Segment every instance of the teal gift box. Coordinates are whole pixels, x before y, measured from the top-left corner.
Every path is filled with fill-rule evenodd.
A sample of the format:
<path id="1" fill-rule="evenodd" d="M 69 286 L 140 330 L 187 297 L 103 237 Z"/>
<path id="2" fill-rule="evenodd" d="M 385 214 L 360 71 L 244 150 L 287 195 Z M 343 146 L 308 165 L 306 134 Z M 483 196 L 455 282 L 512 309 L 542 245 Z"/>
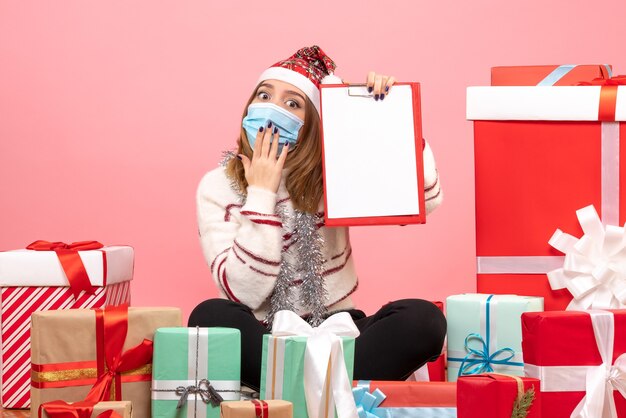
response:
<path id="1" fill-rule="evenodd" d="M 543 298 L 511 295 L 467 294 L 448 296 L 446 306 L 448 330 L 447 353 L 448 367 L 447 371 L 448 381 L 456 381 L 459 374 L 463 375 L 493 372 L 523 376 L 524 368 L 521 344 L 522 340 L 521 317 L 523 312 L 543 311 Z"/>
<path id="2" fill-rule="evenodd" d="M 278 399 L 289 401 L 293 403 L 293 416 L 300 418 L 308 417 L 305 395 L 304 382 L 304 361 L 307 342 L 307 336 L 286 336 L 276 337 L 268 334 L 264 336 L 263 343 L 260 397 L 265 400 Z M 341 337 L 345 364 L 350 382 L 353 378 L 354 352 L 355 339 L 350 337 Z M 331 411 L 328 417 L 334 417 L 335 413 Z M 326 386 L 325 393 L 330 389 Z"/>
<path id="3" fill-rule="evenodd" d="M 241 342 L 239 329 L 227 328 L 161 328 L 156 331 L 154 341 L 152 393 L 152 418 L 220 418 L 220 406 L 211 402 L 214 398 L 214 390 L 225 400 L 240 400 L 240 380 Z M 180 401 L 181 407 L 177 408 Z"/>

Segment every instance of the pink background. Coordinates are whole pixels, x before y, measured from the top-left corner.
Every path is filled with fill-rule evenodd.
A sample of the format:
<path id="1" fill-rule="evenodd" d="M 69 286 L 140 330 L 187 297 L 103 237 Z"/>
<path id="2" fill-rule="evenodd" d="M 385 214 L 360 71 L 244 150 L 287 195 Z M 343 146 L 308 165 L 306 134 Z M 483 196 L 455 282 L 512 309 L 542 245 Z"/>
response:
<path id="1" fill-rule="evenodd" d="M 610 0 L 594 7 L 592 2 L 562 0 L 425 2 L 323 1 L 314 2 L 166 1 L 86 1 L 40 2 L 3 0 L 0 9 L 0 249 L 20 248 L 37 239 L 72 241 L 95 239 L 108 244 L 129 244 L 136 248 L 136 265 L 132 299 L 135 305 L 181 305 L 186 316 L 197 303 L 217 294 L 199 246 L 195 214 L 195 191 L 202 174 L 216 166 L 222 150 L 233 147 L 245 103 L 260 71 L 305 45 L 318 44 L 338 63 L 337 74 L 352 82 L 362 82 L 369 69 L 396 76 L 400 80 L 422 82 L 423 130 L 436 155 L 445 195 L 443 204 L 423 226 L 353 228 L 351 232 L 361 286 L 354 297 L 359 307 L 370 313 L 389 300 L 410 297 L 437 299 L 475 289 L 472 125 L 465 121 L 465 86 L 489 84 L 489 68 L 494 65 L 612 63 L 617 73 L 625 73 L 626 1 Z M 393 150 L 381 146 L 381 155 L 393 159 Z"/>

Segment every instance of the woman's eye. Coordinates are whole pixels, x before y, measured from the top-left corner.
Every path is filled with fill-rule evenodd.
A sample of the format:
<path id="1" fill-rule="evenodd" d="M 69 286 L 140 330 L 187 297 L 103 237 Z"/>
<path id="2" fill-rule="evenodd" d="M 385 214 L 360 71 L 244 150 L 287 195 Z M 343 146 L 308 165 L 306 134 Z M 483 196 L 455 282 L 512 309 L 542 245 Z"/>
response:
<path id="1" fill-rule="evenodd" d="M 287 106 L 288 106 L 292 108 L 298 108 L 300 107 L 299 103 L 294 100 L 289 100 L 286 102 Z"/>
<path id="2" fill-rule="evenodd" d="M 267 100 L 271 97 L 265 92 L 259 92 L 256 96 L 262 100 Z"/>

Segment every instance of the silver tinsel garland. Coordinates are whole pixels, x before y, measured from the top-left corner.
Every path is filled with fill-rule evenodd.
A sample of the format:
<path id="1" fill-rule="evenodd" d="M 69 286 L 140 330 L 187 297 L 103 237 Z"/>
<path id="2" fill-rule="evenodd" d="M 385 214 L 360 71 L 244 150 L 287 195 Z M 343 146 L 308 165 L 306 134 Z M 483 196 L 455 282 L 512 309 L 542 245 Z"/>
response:
<path id="1" fill-rule="evenodd" d="M 300 290 L 300 303 L 311 312 L 308 321 L 312 326 L 318 326 L 324 319 L 326 312 L 327 291 L 324 286 L 322 271 L 324 260 L 322 250 L 324 243 L 323 238 L 317 226 L 318 216 L 314 214 L 295 210 L 295 230 L 297 234 L 296 251 L 299 257 L 299 270 L 302 275 L 302 284 Z"/>
<path id="2" fill-rule="evenodd" d="M 318 326 L 323 320 L 326 313 L 327 292 L 324 286 L 322 271 L 324 260 L 322 249 L 324 245 L 324 240 L 317 226 L 318 222 L 322 221 L 318 215 L 294 209 L 294 215 L 289 214 L 286 205 L 282 203 L 277 205 L 277 213 L 284 225 L 292 224 L 293 233 L 292 237 L 293 243 L 290 249 L 282 252 L 279 270 L 274 289 L 270 297 L 270 309 L 265 321 L 271 326 L 275 314 L 281 310 L 288 310 L 295 311 L 294 293 L 292 287 L 292 281 L 298 277 L 298 272 L 302 281 L 299 300 L 303 308 L 309 311 L 310 315 L 307 320 L 312 326 Z M 240 203 L 244 204 L 246 197 L 235 180 L 231 178 L 230 185 L 238 196 Z M 237 155 L 231 151 L 225 151 L 221 165 L 225 166 L 229 160 Z M 295 248 L 294 260 L 298 266 L 294 266 L 289 261 L 291 248 Z"/>
<path id="3" fill-rule="evenodd" d="M 281 259 L 279 271 L 273 291 L 270 297 L 270 309 L 265 319 L 270 328 L 275 314 L 281 310 L 288 310 L 295 311 L 293 296 L 293 290 L 291 284 L 297 273 L 294 267 L 288 260 L 289 254 L 289 250 L 284 250 L 281 254 Z M 289 218 L 284 203 L 277 206 L 277 211 L 283 225 L 287 225 Z"/>

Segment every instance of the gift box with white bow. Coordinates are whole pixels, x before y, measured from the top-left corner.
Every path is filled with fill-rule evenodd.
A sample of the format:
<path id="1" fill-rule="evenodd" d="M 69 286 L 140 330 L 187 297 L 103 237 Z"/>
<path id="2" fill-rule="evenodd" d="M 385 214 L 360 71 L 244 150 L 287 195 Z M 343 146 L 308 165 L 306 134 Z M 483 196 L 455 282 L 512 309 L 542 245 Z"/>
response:
<path id="1" fill-rule="evenodd" d="M 458 376 L 488 372 L 496 372 L 523 376 L 523 370 L 521 315 L 526 312 L 543 310 L 543 298 L 509 295 L 466 294 L 447 297 L 448 343 L 447 347 L 448 373 L 448 381 L 456 381 Z"/>
<path id="2" fill-rule="evenodd" d="M 540 379 L 542 416 L 553 418 L 585 417 L 612 418 L 626 417 L 626 310 L 615 310 L 609 311 L 591 310 L 589 311 L 559 311 L 526 313 L 522 315 L 523 345 L 526 376 Z"/>
<path id="3" fill-rule="evenodd" d="M 351 391 L 354 359 L 354 344 L 359 332 L 349 314 L 344 312 L 333 315 L 327 319 L 318 327 L 312 327 L 296 314 L 290 311 L 279 311 L 274 318 L 271 335 L 264 336 L 262 360 L 260 397 L 265 400 L 280 399 L 292 402 L 294 406 L 294 416 L 300 418 L 353 418 L 357 415 L 355 402 Z"/>
<path id="4" fill-rule="evenodd" d="M 155 332 L 153 367 L 152 394 L 152 418 L 220 418 L 220 401 L 225 400 L 240 400 L 240 371 L 241 353 L 240 330 L 231 328 L 160 328 Z"/>
<path id="5" fill-rule="evenodd" d="M 553 81 L 537 86 L 499 86 L 469 87 L 467 91 L 467 119 L 474 121 L 476 212 L 477 287 L 480 293 L 518 294 L 544 297 L 546 310 L 564 310 L 572 298 L 568 290 L 551 290 L 546 273 L 563 266 L 563 256 L 547 243 L 557 227 L 576 236 L 583 235 L 574 212 L 590 204 L 597 208 L 606 225 L 623 225 L 626 220 L 626 196 L 624 192 L 626 151 L 626 84 L 626 76 L 592 80 L 584 77 L 577 79 L 590 85 L 551 86 L 559 79 L 549 74 L 544 77 Z"/>
<path id="6" fill-rule="evenodd" d="M 568 310 L 603 309 L 621 309 L 626 308 L 626 228 L 610 225 L 603 225 L 593 206 L 588 206 L 577 211 L 577 216 L 583 231 L 584 235 L 579 239 L 558 229 L 549 241 L 552 246 L 565 254 L 563 266 L 547 273 L 550 284 L 553 289 L 566 289 L 572 294 L 573 299 L 567 307 Z"/>

